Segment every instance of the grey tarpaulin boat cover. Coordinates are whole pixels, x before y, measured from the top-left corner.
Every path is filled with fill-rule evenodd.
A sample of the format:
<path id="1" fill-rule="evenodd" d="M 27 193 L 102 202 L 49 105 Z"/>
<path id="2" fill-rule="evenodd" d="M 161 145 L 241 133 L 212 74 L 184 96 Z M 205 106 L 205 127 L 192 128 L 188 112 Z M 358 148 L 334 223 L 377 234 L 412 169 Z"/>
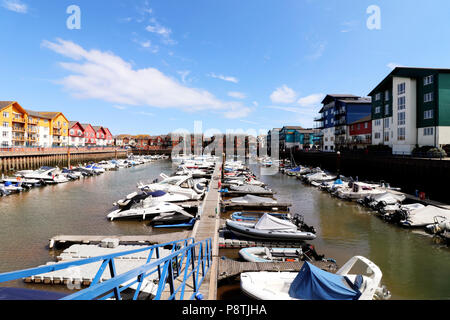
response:
<path id="1" fill-rule="evenodd" d="M 254 185 L 245 185 L 241 186 L 230 186 L 231 191 L 248 192 L 270 192 L 270 191 L 262 187 Z"/>
<path id="2" fill-rule="evenodd" d="M 433 206 L 427 206 L 420 209 L 414 210 L 410 212 L 407 219 L 403 223 L 404 225 L 412 227 L 418 227 L 425 226 L 430 224 L 434 224 L 434 217 L 440 216 L 450 220 L 450 210 L 443 209 Z"/>
<path id="3" fill-rule="evenodd" d="M 279 219 L 272 216 L 268 214 L 265 214 L 258 222 L 255 226 L 255 229 L 260 230 L 266 230 L 287 231 L 297 231 L 297 226 L 286 220 Z"/>
<path id="4" fill-rule="evenodd" d="M 263 197 L 262 197 L 251 195 L 247 195 L 245 196 L 231 199 L 231 202 L 236 203 L 271 203 L 275 204 L 276 202 L 277 201 L 271 198 Z"/>

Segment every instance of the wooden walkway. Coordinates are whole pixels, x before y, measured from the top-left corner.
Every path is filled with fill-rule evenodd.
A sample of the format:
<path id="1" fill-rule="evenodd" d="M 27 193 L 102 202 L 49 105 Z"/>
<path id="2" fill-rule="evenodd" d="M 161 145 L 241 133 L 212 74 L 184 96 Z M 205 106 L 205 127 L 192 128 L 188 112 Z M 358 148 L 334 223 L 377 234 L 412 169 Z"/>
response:
<path id="1" fill-rule="evenodd" d="M 261 271 L 282 272 L 280 271 L 289 272 L 296 272 L 300 271 L 304 263 L 303 261 L 297 262 L 258 262 L 260 263 L 252 262 L 241 262 L 229 259 L 225 259 L 219 261 L 219 272 L 218 279 L 221 280 L 239 275 L 244 272 L 257 272 Z M 330 272 L 335 273 L 338 269 L 337 265 L 331 262 L 319 261 L 321 262 L 312 262 L 312 264 L 326 271 Z"/>
<path id="2" fill-rule="evenodd" d="M 195 240 L 196 242 L 211 238 L 212 240 L 212 265 L 208 273 L 201 286 L 200 293 L 203 294 L 205 300 L 217 300 L 217 281 L 219 246 L 218 238 L 219 234 L 218 232 L 220 224 L 220 201 L 219 184 L 221 177 L 221 169 L 222 163 L 217 163 L 209 185 L 209 190 L 203 203 L 202 212 L 200 220 L 196 222 L 191 235 Z"/>

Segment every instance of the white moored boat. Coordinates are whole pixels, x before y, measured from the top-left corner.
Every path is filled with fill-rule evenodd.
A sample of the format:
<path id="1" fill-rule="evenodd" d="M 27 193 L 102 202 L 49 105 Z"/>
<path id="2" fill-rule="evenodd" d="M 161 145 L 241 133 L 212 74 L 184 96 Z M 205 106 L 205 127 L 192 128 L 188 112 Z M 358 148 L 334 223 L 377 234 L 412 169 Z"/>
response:
<path id="1" fill-rule="evenodd" d="M 253 298 L 261 300 L 374 300 L 389 299 L 390 295 L 384 286 L 381 286 L 382 273 L 379 267 L 365 257 L 355 256 L 348 261 L 345 265 L 334 274 L 322 270 L 307 262 L 304 263 L 303 267 L 299 273 L 291 272 L 254 272 L 241 274 L 241 289 L 247 295 Z M 365 271 L 365 275 L 359 273 L 350 273 L 354 266 L 359 264 L 358 269 L 363 266 Z"/>

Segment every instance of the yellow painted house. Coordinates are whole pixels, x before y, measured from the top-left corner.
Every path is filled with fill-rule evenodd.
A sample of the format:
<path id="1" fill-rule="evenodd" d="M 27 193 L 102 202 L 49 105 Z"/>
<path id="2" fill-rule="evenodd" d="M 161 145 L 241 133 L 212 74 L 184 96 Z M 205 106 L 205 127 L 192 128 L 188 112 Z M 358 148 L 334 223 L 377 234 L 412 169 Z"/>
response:
<path id="1" fill-rule="evenodd" d="M 0 147 L 10 147 L 14 146 L 21 147 L 28 145 L 26 130 L 27 132 L 27 126 L 28 116 L 26 110 L 18 103 L 14 101 L 0 101 L 0 119 L 1 123 L 0 142 Z"/>
<path id="2" fill-rule="evenodd" d="M 38 147 L 67 146 L 69 142 L 69 122 L 62 112 L 43 112 L 24 109 L 17 101 L 0 101 L 0 120 L 1 124 L 0 135 L 0 147 Z"/>

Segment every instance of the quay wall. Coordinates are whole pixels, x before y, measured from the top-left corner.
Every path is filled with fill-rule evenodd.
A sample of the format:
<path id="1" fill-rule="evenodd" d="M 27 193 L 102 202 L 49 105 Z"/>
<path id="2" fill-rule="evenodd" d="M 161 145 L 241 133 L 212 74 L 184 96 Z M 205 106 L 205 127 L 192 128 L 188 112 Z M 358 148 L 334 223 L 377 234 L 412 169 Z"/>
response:
<path id="1" fill-rule="evenodd" d="M 172 149 L 146 149 L 148 150 L 142 149 L 133 149 L 129 151 L 134 155 L 165 155 L 170 156 L 172 152 Z"/>
<path id="2" fill-rule="evenodd" d="M 306 165 L 318 167 L 335 173 L 338 172 L 345 176 L 354 178 L 358 177 L 360 181 L 365 180 L 377 182 L 381 181 L 385 181 L 393 187 L 400 187 L 403 192 L 409 193 L 414 195 L 417 191 L 425 193 L 426 198 L 449 204 L 450 200 L 448 189 L 445 185 L 450 179 L 450 160 L 427 159 L 392 156 L 379 156 L 371 154 L 361 154 L 343 153 L 339 155 L 335 153 L 303 152 L 298 152 L 293 154 L 296 163 L 300 165 Z M 282 155 L 281 159 L 290 159 L 290 154 Z"/>
<path id="3" fill-rule="evenodd" d="M 122 149 L 118 150 L 102 148 L 89 149 L 65 148 L 54 148 L 54 150 L 29 150 L 25 151 L 15 150 L 17 151 L 0 152 L 0 174 L 6 174 L 21 170 L 33 170 L 43 166 L 57 166 L 61 168 L 64 167 L 75 166 L 82 163 L 86 163 L 91 161 L 95 162 L 105 160 L 121 158 L 125 158 L 127 155 L 127 151 Z"/>

